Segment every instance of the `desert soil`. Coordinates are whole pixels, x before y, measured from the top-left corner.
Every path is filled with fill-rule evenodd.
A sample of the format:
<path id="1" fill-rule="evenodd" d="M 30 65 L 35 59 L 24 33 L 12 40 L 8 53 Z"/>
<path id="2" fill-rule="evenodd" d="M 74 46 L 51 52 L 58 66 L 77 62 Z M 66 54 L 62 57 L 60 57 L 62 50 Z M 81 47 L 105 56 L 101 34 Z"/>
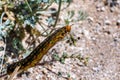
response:
<path id="1" fill-rule="evenodd" d="M 74 22 L 72 26 L 71 33 L 76 40 L 75 45 L 68 45 L 70 44 L 65 42 L 67 42 L 66 38 L 63 40 L 57 43 L 48 53 L 43 59 L 42 62 L 46 61 L 47 62 L 47 61 L 50 63 L 45 63 L 44 65 L 39 65 L 28 70 L 29 73 L 23 74 L 22 73 L 21 77 L 14 78 L 14 80 L 120 80 L 120 0 L 73 0 L 73 1 L 67 10 L 62 11 L 61 14 L 60 18 L 62 19 L 64 16 L 64 12 L 72 10 L 76 10 L 74 11 L 76 12 L 81 10 L 84 11 L 89 15 L 86 19 L 82 21 Z M 80 60 L 77 58 L 67 58 L 65 59 L 65 63 L 63 64 L 58 61 L 51 61 L 50 62 L 53 49 L 55 49 L 58 54 L 62 56 L 63 52 L 67 53 L 70 57 L 70 55 L 81 55 L 81 57 L 86 58 L 87 56 L 88 60 Z M 114 1 L 118 1 L 115 4 Z M 83 63 L 87 62 L 86 63 L 86 64 Z"/>

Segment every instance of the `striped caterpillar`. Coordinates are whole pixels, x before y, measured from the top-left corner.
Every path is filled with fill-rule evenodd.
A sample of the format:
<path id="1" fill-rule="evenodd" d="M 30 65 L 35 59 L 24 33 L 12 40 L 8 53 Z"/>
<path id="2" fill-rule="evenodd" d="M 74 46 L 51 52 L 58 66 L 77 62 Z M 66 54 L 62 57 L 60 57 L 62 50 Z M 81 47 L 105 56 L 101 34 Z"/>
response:
<path id="1" fill-rule="evenodd" d="M 7 66 L 7 74 L 10 74 L 14 72 L 12 71 L 14 71 L 16 67 L 20 66 L 20 67 L 18 71 L 23 71 L 27 70 L 27 69 L 32 67 L 36 65 L 48 51 L 51 47 L 52 47 L 59 41 L 65 37 L 68 32 L 70 32 L 71 28 L 71 26 L 67 26 L 63 27 L 57 30 L 49 36 L 41 43 L 29 54 L 31 55 L 29 55 L 25 58 L 20 60 L 20 61 L 13 63 Z"/>

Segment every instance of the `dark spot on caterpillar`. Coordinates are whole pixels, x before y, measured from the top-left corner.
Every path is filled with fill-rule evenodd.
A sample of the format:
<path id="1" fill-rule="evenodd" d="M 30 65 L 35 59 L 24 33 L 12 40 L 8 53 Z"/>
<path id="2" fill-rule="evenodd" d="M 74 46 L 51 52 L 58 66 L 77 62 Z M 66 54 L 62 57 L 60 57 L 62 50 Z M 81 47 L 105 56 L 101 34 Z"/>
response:
<path id="1" fill-rule="evenodd" d="M 80 40 L 80 37 L 76 38 L 79 40 Z"/>
<path id="2" fill-rule="evenodd" d="M 64 27 L 63 27 L 59 29 L 49 36 L 41 43 L 29 54 L 31 55 L 29 55 L 25 58 L 15 63 L 11 64 L 7 67 L 7 74 L 11 74 L 17 66 L 20 66 L 20 69 L 18 69 L 24 71 L 27 70 L 29 68 L 30 68 L 36 65 L 36 63 L 40 63 L 39 62 L 42 58 L 48 51 L 48 50 L 54 46 L 57 42 L 64 38 L 68 31 L 69 33 L 71 29 L 71 26 L 66 26 Z"/>

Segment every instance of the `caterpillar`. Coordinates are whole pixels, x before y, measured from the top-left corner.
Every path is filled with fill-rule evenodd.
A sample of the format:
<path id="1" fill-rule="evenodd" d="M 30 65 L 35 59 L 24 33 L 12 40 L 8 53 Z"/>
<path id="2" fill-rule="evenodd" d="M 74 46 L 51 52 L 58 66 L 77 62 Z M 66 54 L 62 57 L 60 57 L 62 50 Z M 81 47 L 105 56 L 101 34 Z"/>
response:
<path id="1" fill-rule="evenodd" d="M 14 71 L 16 67 L 20 66 L 19 70 L 17 71 L 24 71 L 28 69 L 29 68 L 34 67 L 38 62 L 39 64 L 39 62 L 42 58 L 48 51 L 51 47 L 52 47 L 59 41 L 65 37 L 68 32 L 70 32 L 71 28 L 71 26 L 67 26 L 63 27 L 57 30 L 49 36 L 41 43 L 25 58 L 20 60 L 20 61 L 13 63 L 7 66 L 7 74 L 10 75 Z"/>

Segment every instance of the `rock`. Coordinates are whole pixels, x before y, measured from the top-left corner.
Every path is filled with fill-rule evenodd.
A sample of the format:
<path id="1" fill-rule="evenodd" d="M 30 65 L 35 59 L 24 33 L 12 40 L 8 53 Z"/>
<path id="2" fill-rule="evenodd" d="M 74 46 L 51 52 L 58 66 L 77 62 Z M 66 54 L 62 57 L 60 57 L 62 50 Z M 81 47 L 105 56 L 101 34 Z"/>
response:
<path id="1" fill-rule="evenodd" d="M 105 6 L 104 8 L 103 4 L 100 4 L 96 5 L 96 7 L 97 11 L 104 12 L 105 10 Z"/>
<path id="2" fill-rule="evenodd" d="M 105 7 L 101 7 L 101 11 L 104 12 L 105 11 Z"/>
<path id="3" fill-rule="evenodd" d="M 110 10 L 112 12 L 114 12 L 115 11 L 113 7 L 111 7 Z"/>
<path id="4" fill-rule="evenodd" d="M 116 25 L 119 26 L 120 26 L 120 19 L 118 19 Z"/>
<path id="5" fill-rule="evenodd" d="M 103 22 L 107 25 L 110 25 L 111 23 L 111 21 L 109 20 L 105 20 L 105 22 Z"/>
<path id="6" fill-rule="evenodd" d="M 111 7 L 110 10 L 112 12 L 119 12 L 119 8 L 117 7 Z"/>
<path id="7" fill-rule="evenodd" d="M 86 19 L 90 22 L 93 22 L 94 21 L 93 17 L 89 17 Z"/>

